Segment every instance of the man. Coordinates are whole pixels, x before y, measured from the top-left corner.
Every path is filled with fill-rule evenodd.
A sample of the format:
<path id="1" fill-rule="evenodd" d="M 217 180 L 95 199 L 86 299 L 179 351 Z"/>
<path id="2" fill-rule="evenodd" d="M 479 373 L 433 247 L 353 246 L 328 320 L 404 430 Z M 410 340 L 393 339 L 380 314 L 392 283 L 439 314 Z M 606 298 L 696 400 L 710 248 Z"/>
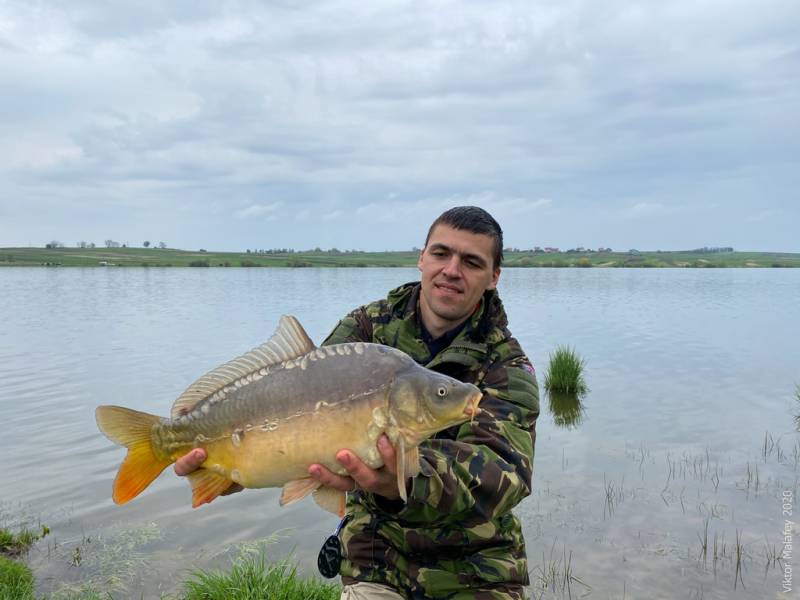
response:
<path id="1" fill-rule="evenodd" d="M 494 599 L 523 600 L 523 586 L 528 583 L 527 564 L 520 522 L 510 510 L 530 493 L 535 425 L 538 414 L 538 390 L 532 366 L 508 330 L 506 315 L 496 290 L 502 258 L 502 230 L 488 212 L 476 207 L 456 207 L 445 212 L 432 224 L 418 262 L 422 281 L 392 289 L 387 298 L 354 310 L 337 325 L 324 344 L 360 341 L 381 343 L 401 349 L 422 365 L 477 385 L 484 393 L 480 406 L 483 412 L 472 422 L 446 430 L 420 445 L 421 473 L 407 481 L 408 503 L 401 502 L 397 489 L 395 452 L 385 435 L 377 441 L 385 466 L 373 471 L 345 448 L 335 456 L 350 476 L 339 476 L 320 465 L 311 465 L 308 473 L 324 484 L 348 492 L 347 517 L 340 536 L 345 551 L 341 571 L 345 600 L 446 598 L 450 600 Z M 176 462 L 175 472 L 183 475 L 200 465 L 205 458 L 201 449 Z"/>

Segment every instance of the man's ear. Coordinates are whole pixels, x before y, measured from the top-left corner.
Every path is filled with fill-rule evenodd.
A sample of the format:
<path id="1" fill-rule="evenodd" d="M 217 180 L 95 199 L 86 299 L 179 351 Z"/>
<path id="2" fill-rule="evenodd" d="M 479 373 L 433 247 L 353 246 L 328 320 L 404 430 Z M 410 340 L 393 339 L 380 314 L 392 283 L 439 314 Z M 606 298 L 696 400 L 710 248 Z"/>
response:
<path id="1" fill-rule="evenodd" d="M 495 289 L 499 280 L 500 275 L 501 271 L 500 267 L 496 267 L 493 271 L 491 283 L 487 287 L 488 290 Z"/>
<path id="2" fill-rule="evenodd" d="M 420 249 L 419 258 L 418 256 L 417 266 L 418 270 L 422 271 L 422 260 L 425 249 L 424 247 L 421 251 Z"/>

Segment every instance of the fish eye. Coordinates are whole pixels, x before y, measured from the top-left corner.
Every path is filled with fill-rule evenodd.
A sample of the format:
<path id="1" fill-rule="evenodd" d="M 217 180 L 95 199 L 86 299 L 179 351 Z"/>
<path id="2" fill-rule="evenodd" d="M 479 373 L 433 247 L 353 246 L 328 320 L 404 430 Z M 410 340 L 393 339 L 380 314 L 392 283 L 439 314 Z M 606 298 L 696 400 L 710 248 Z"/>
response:
<path id="1" fill-rule="evenodd" d="M 437 394 L 439 397 L 443 397 L 447 395 L 447 390 L 445 386 L 440 386 L 437 390 Z"/>

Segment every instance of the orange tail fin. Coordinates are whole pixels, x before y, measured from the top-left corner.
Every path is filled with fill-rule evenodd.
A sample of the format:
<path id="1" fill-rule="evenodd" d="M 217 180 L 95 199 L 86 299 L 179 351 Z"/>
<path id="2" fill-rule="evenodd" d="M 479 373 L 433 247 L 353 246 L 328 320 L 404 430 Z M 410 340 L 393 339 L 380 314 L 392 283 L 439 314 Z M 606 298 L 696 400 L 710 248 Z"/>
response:
<path id="1" fill-rule="evenodd" d="M 128 448 L 128 453 L 121 465 L 114 482 L 112 498 L 116 504 L 123 504 L 133 499 L 147 487 L 172 461 L 157 457 L 152 448 L 151 436 L 152 426 L 160 422 L 160 417 L 146 413 L 115 406 L 101 406 L 96 409 L 96 420 L 99 428 L 110 440 Z"/>

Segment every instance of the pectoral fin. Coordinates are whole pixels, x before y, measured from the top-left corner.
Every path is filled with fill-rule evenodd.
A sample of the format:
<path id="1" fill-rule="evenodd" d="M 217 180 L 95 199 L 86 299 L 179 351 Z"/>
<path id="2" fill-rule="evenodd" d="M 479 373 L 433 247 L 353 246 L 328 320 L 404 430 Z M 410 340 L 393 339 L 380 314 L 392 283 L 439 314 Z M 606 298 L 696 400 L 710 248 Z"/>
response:
<path id="1" fill-rule="evenodd" d="M 290 481 L 283 486 L 282 493 L 280 500 L 280 505 L 283 506 L 290 504 L 303 498 L 316 490 L 321 486 L 321 483 L 315 479 L 309 477 L 306 478 Z"/>
<path id="2" fill-rule="evenodd" d="M 204 504 L 209 503 L 228 489 L 235 482 L 215 472 L 208 469 L 201 468 L 191 473 L 187 476 L 190 482 L 192 489 L 192 505 L 194 509 Z"/>
<path id="3" fill-rule="evenodd" d="M 345 493 L 328 486 L 323 486 L 313 492 L 313 497 L 315 501 L 320 507 L 341 517 L 345 515 L 346 497 Z"/>
<path id="4" fill-rule="evenodd" d="M 416 477 L 420 472 L 421 468 L 420 465 L 420 458 L 418 445 L 405 451 L 404 460 L 405 478 L 411 478 Z"/>
<path id="5" fill-rule="evenodd" d="M 419 451 L 417 446 L 406 449 L 406 443 L 402 436 L 398 439 L 397 452 L 398 450 L 397 460 L 397 482 L 399 494 L 403 501 L 407 502 L 406 482 L 408 478 L 418 475 L 420 471 L 419 456 Z"/>

